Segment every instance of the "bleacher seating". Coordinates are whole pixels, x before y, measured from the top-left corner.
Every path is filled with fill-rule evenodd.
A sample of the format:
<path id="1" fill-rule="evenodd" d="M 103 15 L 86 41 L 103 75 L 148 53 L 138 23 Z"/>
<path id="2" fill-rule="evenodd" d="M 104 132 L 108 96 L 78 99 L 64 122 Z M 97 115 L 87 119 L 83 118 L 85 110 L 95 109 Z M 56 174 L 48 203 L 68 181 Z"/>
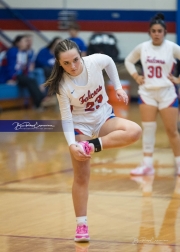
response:
<path id="1" fill-rule="evenodd" d="M 28 106 L 32 105 L 32 103 L 28 90 L 25 89 L 21 91 L 18 85 L 11 85 L 4 83 L 5 84 L 0 84 L 0 110 L 8 108 Z M 30 74 L 28 75 L 31 77 L 36 78 L 38 85 L 40 85 L 44 83 L 45 82 L 45 78 L 43 70 L 41 68 L 37 68 Z"/>
<path id="2" fill-rule="evenodd" d="M 0 84 L 0 107 L 1 111 L 3 109 L 15 107 L 21 107 L 26 106 L 31 104 L 31 101 L 30 96 L 27 90 L 20 90 L 18 86 L 19 85 L 11 85 L 4 83 L 5 84 Z"/>

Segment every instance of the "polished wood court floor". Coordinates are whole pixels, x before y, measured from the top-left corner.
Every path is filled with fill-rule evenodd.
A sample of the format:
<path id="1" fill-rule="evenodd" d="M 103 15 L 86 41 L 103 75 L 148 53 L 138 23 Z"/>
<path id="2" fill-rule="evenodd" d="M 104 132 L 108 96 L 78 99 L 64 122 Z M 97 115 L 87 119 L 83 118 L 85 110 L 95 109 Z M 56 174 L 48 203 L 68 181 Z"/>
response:
<path id="1" fill-rule="evenodd" d="M 180 251 L 180 177 L 174 176 L 174 161 L 172 152 L 160 118 L 158 118 L 158 124 L 154 163 L 156 172 L 154 176 L 129 177 L 130 170 L 136 167 L 142 160 L 141 140 L 130 146 L 121 149 L 105 150 L 100 153 L 93 155 L 91 163 L 91 179 L 89 189 L 88 220 L 91 239 L 90 243 L 77 244 L 73 240 L 76 225 L 71 195 L 71 188 L 73 177 L 73 171 L 67 145 L 62 132 L 24 132 L 0 133 L 0 252 L 132 252 L 161 252 Z M 56 106 L 48 108 L 43 112 L 38 112 L 31 110 L 22 110 L 3 111 L 0 115 L 0 120 L 60 119 L 59 112 Z M 129 108 L 129 119 L 140 123 L 139 113 L 137 105 L 132 103 Z"/>

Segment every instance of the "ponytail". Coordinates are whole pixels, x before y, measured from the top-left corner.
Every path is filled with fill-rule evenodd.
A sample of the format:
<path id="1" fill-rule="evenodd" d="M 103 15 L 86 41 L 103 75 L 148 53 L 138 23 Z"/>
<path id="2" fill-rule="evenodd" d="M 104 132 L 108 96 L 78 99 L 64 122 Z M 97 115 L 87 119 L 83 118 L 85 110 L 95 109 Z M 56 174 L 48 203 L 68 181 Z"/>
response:
<path id="1" fill-rule="evenodd" d="M 59 83 L 62 77 L 64 71 L 62 67 L 62 65 L 61 67 L 57 61 L 56 59 L 50 76 L 46 82 L 45 82 L 44 86 L 49 88 L 48 91 L 49 94 L 52 95 L 55 93 L 59 94 Z"/>

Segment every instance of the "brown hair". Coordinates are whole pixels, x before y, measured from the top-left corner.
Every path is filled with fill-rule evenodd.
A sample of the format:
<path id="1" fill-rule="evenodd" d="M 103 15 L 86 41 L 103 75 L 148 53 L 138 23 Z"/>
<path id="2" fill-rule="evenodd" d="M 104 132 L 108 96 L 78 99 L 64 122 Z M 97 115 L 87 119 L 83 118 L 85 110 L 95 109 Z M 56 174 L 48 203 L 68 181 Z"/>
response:
<path id="1" fill-rule="evenodd" d="M 48 92 L 49 94 L 53 94 L 55 93 L 59 94 L 59 82 L 61 81 L 63 74 L 64 70 L 62 66 L 60 66 L 59 61 L 60 54 L 61 52 L 65 52 L 67 51 L 75 48 L 81 57 L 81 54 L 78 45 L 74 42 L 66 39 L 61 41 L 56 45 L 54 52 L 55 59 L 56 59 L 50 76 L 44 85 L 49 88 Z"/>

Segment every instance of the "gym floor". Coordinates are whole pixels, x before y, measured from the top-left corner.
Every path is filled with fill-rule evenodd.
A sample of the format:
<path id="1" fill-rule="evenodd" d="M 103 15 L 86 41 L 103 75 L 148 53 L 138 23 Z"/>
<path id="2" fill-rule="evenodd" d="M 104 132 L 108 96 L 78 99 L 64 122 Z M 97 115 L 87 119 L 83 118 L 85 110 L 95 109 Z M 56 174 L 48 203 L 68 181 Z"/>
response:
<path id="1" fill-rule="evenodd" d="M 76 225 L 71 194 L 71 189 L 73 178 L 73 171 L 67 144 L 62 132 L 24 132 L 0 133 L 0 252 L 96 252 L 131 252 L 180 251 L 180 177 L 174 175 L 175 171 L 173 155 L 169 142 L 160 118 L 158 116 L 158 125 L 156 139 L 156 145 L 154 157 L 154 164 L 156 172 L 154 176 L 134 177 L 129 176 L 130 171 L 141 163 L 142 157 L 141 140 L 125 148 L 119 149 L 106 150 L 93 155 L 91 163 L 91 177 L 89 191 L 88 218 L 89 230 L 91 239 L 90 243 L 77 243 L 73 241 Z M 0 113 L 0 120 L 59 120 L 60 116 L 57 107 L 49 107 L 43 112 L 38 112 L 31 110 L 10 110 Z M 136 103 L 131 103 L 128 108 L 128 118 L 140 124 L 139 110 Z"/>

